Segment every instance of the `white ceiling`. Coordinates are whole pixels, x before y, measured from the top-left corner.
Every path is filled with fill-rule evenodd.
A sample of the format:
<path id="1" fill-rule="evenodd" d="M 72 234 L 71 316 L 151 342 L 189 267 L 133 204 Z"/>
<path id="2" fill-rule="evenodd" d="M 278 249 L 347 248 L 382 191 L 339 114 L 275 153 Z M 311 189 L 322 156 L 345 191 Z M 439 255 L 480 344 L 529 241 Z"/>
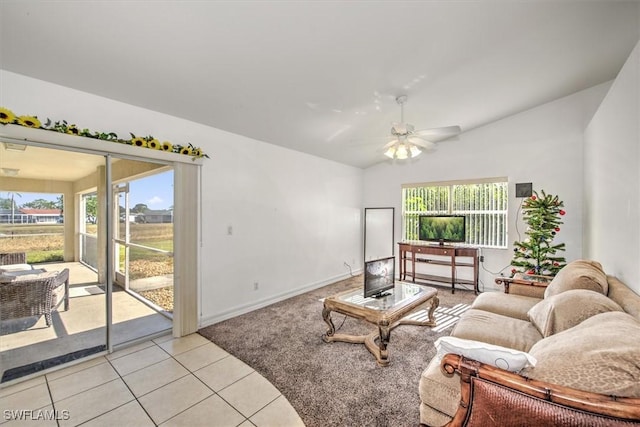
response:
<path id="1" fill-rule="evenodd" d="M 0 66 L 4 69 L 172 115 L 355 166 L 366 167 L 383 160 L 380 150 L 393 122 L 401 119 L 395 96 L 406 93 L 405 119 L 420 129 L 460 124 L 464 131 L 614 78 L 640 37 L 640 2 L 559 0 L 553 1 L 61 1 L 0 0 Z"/>

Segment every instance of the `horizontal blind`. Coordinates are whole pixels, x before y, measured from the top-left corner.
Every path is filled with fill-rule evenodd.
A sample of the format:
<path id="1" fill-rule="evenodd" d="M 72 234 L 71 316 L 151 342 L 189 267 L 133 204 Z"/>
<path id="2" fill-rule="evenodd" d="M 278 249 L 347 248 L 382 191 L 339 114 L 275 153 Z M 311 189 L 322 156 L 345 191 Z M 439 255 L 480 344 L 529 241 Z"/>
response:
<path id="1" fill-rule="evenodd" d="M 484 247 L 507 248 L 507 226 L 508 184 L 505 178 L 492 178 L 469 182 L 457 181 L 446 183 L 440 182 L 432 184 L 404 185 L 402 189 L 403 205 L 403 240 L 418 240 L 418 219 L 420 215 L 430 215 L 447 214 L 464 215 L 466 219 L 466 243 L 471 245 Z"/>

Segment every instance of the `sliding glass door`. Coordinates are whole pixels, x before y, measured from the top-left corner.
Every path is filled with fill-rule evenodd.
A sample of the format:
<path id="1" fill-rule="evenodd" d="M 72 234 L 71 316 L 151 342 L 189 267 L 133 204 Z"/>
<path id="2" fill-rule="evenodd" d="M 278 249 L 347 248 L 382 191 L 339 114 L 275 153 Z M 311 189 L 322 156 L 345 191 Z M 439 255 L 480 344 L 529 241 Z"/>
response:
<path id="1" fill-rule="evenodd" d="M 106 212 L 106 202 L 97 196 L 105 191 L 107 160 L 103 155 L 61 150 L 32 145 L 0 144 L 0 168 L 13 170 L 11 176 L 3 175 L 0 181 L 0 196 L 4 200 L 11 198 L 12 215 L 0 223 L 0 252 L 9 253 L 21 261 L 0 266 L 2 273 L 0 319 L 0 365 L 2 369 L 2 382 L 6 382 L 97 353 L 107 350 L 107 290 L 104 281 L 100 281 L 100 237 L 97 231 L 99 212 Z"/>
<path id="2" fill-rule="evenodd" d="M 172 326 L 173 290 L 173 169 L 165 163 L 144 161 L 86 151 L 54 148 L 39 144 L 10 145 L 1 143 L 0 167 L 3 174 L 0 183 L 0 253 L 11 254 L 18 261 L 0 265 L 2 273 L 0 319 L 0 360 L 2 382 L 10 381 L 82 358 L 170 331 Z M 35 290 L 52 277 L 56 286 L 51 290 Z M 154 191 L 159 180 L 171 183 L 163 186 L 162 192 Z M 49 299 L 54 302 L 49 307 L 44 301 Z M 11 259 L 3 255 L 0 260 Z"/>
<path id="3" fill-rule="evenodd" d="M 172 328 L 174 278 L 173 269 L 173 169 L 167 165 L 143 161 L 123 159 L 113 163 L 113 205 L 112 210 L 113 238 L 113 344 L 117 346 L 129 341 L 156 334 Z"/>

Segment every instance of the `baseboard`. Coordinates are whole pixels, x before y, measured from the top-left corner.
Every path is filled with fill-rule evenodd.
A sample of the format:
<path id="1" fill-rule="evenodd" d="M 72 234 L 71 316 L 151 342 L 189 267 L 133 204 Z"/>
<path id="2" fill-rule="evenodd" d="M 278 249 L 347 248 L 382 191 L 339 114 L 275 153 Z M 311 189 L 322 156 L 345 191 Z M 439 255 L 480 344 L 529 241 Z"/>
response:
<path id="1" fill-rule="evenodd" d="M 310 283 L 283 293 L 277 294 L 273 296 L 247 304 L 235 307 L 218 314 L 200 318 L 199 323 L 199 328 L 203 328 L 240 315 L 262 308 L 275 303 L 316 289 L 359 274 L 363 272 L 362 268 L 351 272 L 351 274 L 347 273 L 332 277 L 318 282 Z"/>

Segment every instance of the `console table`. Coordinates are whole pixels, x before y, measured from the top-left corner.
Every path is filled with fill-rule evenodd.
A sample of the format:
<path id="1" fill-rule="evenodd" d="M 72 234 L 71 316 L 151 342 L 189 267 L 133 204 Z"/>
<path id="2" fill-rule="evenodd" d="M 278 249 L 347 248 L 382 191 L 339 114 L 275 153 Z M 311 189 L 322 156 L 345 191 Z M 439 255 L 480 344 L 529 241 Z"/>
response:
<path id="1" fill-rule="evenodd" d="M 454 246 L 444 245 L 431 245 L 423 243 L 413 242 L 399 242 L 399 267 L 400 271 L 399 276 L 400 280 L 405 280 L 408 274 L 412 281 L 421 280 L 431 282 L 451 283 L 452 294 L 455 292 L 455 283 L 464 284 L 473 286 L 475 294 L 478 294 L 478 278 L 479 270 L 478 249 L 473 247 Z M 451 266 L 451 271 L 450 275 L 444 276 L 445 275 L 428 274 L 416 271 L 416 265 L 430 265 Z M 457 268 L 461 267 L 471 270 L 473 270 L 473 279 L 462 279 L 457 277 Z M 409 264 L 410 270 L 406 269 Z"/>

